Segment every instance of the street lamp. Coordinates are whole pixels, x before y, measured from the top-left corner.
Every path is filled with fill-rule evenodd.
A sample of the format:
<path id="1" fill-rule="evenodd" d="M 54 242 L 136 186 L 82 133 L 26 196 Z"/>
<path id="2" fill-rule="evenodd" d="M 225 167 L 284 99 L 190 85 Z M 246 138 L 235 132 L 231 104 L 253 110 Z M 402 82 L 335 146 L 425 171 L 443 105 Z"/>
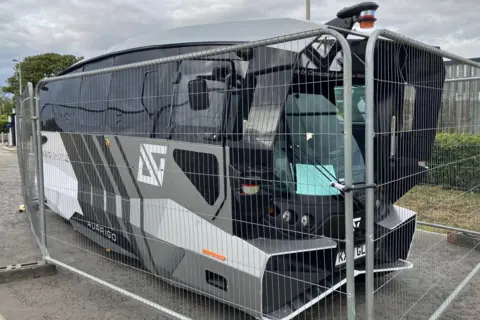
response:
<path id="1" fill-rule="evenodd" d="M 310 0 L 306 0 L 306 20 L 310 20 Z"/>
<path id="2" fill-rule="evenodd" d="M 21 62 L 19 60 L 15 59 L 11 60 L 14 62 L 18 62 L 19 66 L 18 70 L 19 74 L 19 93 L 21 96 L 22 92 L 22 84 L 21 67 Z"/>

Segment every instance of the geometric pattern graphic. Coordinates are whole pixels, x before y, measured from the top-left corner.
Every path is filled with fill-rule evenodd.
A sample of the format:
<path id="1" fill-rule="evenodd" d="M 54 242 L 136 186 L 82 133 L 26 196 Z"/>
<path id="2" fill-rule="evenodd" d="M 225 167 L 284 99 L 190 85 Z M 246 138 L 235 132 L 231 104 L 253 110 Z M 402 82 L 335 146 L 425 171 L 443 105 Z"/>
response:
<path id="1" fill-rule="evenodd" d="M 161 155 L 165 155 L 167 151 L 167 146 L 144 144 L 140 145 L 140 153 L 138 169 L 137 180 L 144 183 L 156 186 L 162 186 L 163 182 L 165 164 L 165 160 L 162 156 L 158 160 L 158 165 L 155 160 L 154 156 Z M 148 173 L 148 175 L 144 175 L 144 165 Z"/>

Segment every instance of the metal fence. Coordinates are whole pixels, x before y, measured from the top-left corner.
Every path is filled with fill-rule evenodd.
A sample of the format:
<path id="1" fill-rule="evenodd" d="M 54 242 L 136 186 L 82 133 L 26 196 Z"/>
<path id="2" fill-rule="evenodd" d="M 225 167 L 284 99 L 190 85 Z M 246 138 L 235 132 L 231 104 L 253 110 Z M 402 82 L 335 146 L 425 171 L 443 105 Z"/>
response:
<path id="1" fill-rule="evenodd" d="M 20 96 L 18 110 L 16 128 L 19 138 L 17 146 L 17 152 L 22 184 L 22 191 L 25 204 L 25 208 L 28 214 L 32 230 L 40 249 L 46 248 L 41 242 L 42 234 L 42 224 L 41 209 L 39 205 L 39 190 L 38 180 L 40 164 L 40 156 L 38 144 L 38 123 L 37 114 L 35 106 L 34 89 L 32 83 L 29 82 Z"/>
<path id="2" fill-rule="evenodd" d="M 480 186 L 479 176 L 476 172 L 480 155 L 478 136 L 470 132 L 478 132 L 478 124 L 471 122 L 472 130 L 465 130 L 464 122 L 446 121 L 465 111 L 465 104 L 457 104 L 453 108 L 449 97 L 463 95 L 462 86 L 451 86 L 444 62 L 445 57 L 468 66 L 478 73 L 480 64 L 426 45 L 385 30 L 380 30 L 373 33 L 369 39 L 366 51 L 366 123 L 366 184 L 375 184 L 377 189 L 367 189 L 367 212 L 376 212 L 373 216 L 367 215 L 367 270 L 373 270 L 374 261 L 390 259 L 389 255 L 400 255 L 414 265 L 407 276 L 404 270 L 376 280 L 371 272 L 367 271 L 366 288 L 366 303 L 368 320 L 379 313 L 374 307 L 375 303 L 389 303 L 396 318 L 404 319 L 446 316 L 448 306 L 468 281 L 460 282 L 462 278 L 471 279 L 480 262 L 480 256 L 476 250 L 480 243 L 480 237 L 474 235 L 480 224 L 480 215 L 478 209 L 479 194 L 471 193 Z M 377 223 L 373 217 L 383 216 L 384 209 L 378 201 L 386 197 L 403 207 L 396 207 L 397 215 L 418 220 L 419 227 L 411 244 L 404 241 L 414 232 L 413 225 L 397 235 Z M 467 248 L 456 247 L 458 231 L 469 231 Z M 438 234 L 424 232 L 426 225 L 433 232 L 457 231 L 446 237 Z M 384 52 L 395 51 L 397 56 L 386 63 Z M 460 185 L 466 190 L 456 191 L 449 188 Z M 389 246 L 390 252 L 381 252 L 382 245 Z M 401 56 L 409 57 L 408 63 L 402 63 Z M 380 42 L 379 37 L 388 38 L 390 42 Z M 412 280 L 420 290 L 411 287 Z M 450 313 L 447 318 L 460 316 Z M 439 308 L 432 313 L 431 308 Z"/>
<path id="3" fill-rule="evenodd" d="M 352 136 L 341 131 L 343 125 L 348 134 L 351 94 L 351 59 L 347 42 L 334 30 L 319 30 L 242 45 L 206 51 L 137 64 L 79 73 L 48 79 L 37 85 L 39 112 L 42 123 L 42 141 L 46 219 L 49 260 L 72 270 L 134 294 L 137 300 L 154 305 L 158 310 L 177 317 L 178 299 L 190 300 L 178 287 L 201 293 L 236 309 L 213 308 L 210 312 L 223 314 L 239 310 L 256 317 L 291 318 L 332 292 L 344 293 L 339 289 L 348 277 L 346 299 L 350 307 L 350 319 L 354 312 L 354 269 L 342 270 L 319 278 L 316 269 L 329 270 L 336 261 L 316 255 L 340 255 L 342 264 L 353 263 L 343 256 L 353 257 L 353 246 L 345 246 L 347 242 L 353 243 L 352 198 L 348 195 L 341 197 L 338 190 L 331 195 L 338 199 L 325 209 L 312 202 L 310 213 L 300 211 L 301 201 L 294 198 L 332 192 L 327 180 L 311 182 L 308 177 L 337 174 L 350 186 L 352 177 L 349 159 Z M 314 42 L 321 42 L 325 36 L 335 36 L 338 42 L 329 50 L 343 53 L 343 71 L 332 78 L 323 66 L 307 69 L 305 65 L 317 63 L 320 52 L 314 48 L 302 54 L 300 64 L 295 66 L 297 53 Z M 346 212 L 345 219 L 339 219 L 335 227 L 347 231 L 345 236 L 321 237 L 321 216 L 329 214 L 332 208 L 337 212 Z M 324 128 L 301 118 L 312 111 L 308 106 L 316 106 L 333 115 L 322 120 Z M 345 116 L 340 124 L 331 100 L 334 86 L 344 89 L 342 97 Z M 310 170 L 311 158 L 318 155 L 328 160 L 327 171 L 315 166 Z M 296 190 L 291 177 L 290 160 L 296 163 L 297 181 Z M 295 134 L 275 133 L 280 123 Z M 287 120 L 281 119 L 286 96 L 289 107 Z M 77 232 L 73 232 L 68 225 L 59 223 L 59 218 L 67 219 Z M 309 153 L 315 141 L 319 148 L 318 154 Z M 292 152 L 287 138 L 298 144 Z M 317 76 L 306 73 L 309 69 L 318 72 Z M 115 263 L 116 267 L 101 267 Z M 322 61 L 331 64 L 333 59 Z M 305 145 L 311 139 L 312 146 Z"/>
<path id="4" fill-rule="evenodd" d="M 446 82 L 443 100 L 442 110 L 439 121 L 439 130 L 445 132 L 456 132 L 480 134 L 479 128 L 480 118 L 480 94 L 480 74 L 478 68 L 455 61 L 449 60 L 445 62 L 446 66 Z"/>
<path id="5" fill-rule="evenodd" d="M 440 112 L 437 125 L 437 139 L 434 146 L 432 156 L 428 164 L 431 167 L 437 167 L 442 169 L 429 171 L 426 179 L 423 183 L 429 185 L 433 185 L 460 190 L 479 192 L 477 177 L 480 173 L 478 163 L 478 149 L 480 133 L 480 101 L 479 88 L 480 80 L 478 68 L 454 61 L 448 60 L 445 64 L 446 76 Z M 410 118 L 413 112 L 414 95 L 410 94 L 404 97 L 408 107 L 404 109 L 403 119 Z M 471 158 L 463 162 L 463 158 Z"/>
<path id="6" fill-rule="evenodd" d="M 422 190 L 427 174 L 470 158 L 461 153 L 456 161 L 432 162 L 445 75 L 442 57 L 459 58 L 382 30 L 350 44 L 337 30 L 325 29 L 131 64 L 120 63 L 115 56 L 80 68 L 70 74 L 42 80 L 37 86 L 35 100 L 28 89 L 29 104 L 22 103 L 18 154 L 28 212 L 46 260 L 149 306 L 170 317 L 181 319 L 250 318 L 271 319 L 314 318 L 337 319 L 410 318 L 419 304 L 442 278 L 434 259 L 450 259 L 449 269 L 473 257 L 471 250 L 462 256 L 451 247 L 444 255 L 425 258 L 438 245 L 445 246 L 445 237 L 433 241 L 417 231 L 417 219 L 443 223 L 436 215 L 429 216 L 425 207 L 415 207 L 414 195 L 428 195 L 431 190 Z M 414 281 L 422 277 L 423 286 L 407 285 L 399 290 L 403 281 Z M 366 288 L 353 280 L 366 276 Z M 430 303 L 430 316 L 442 303 Z M 445 195 L 438 200 L 438 206 L 448 206 Z M 465 214 L 473 224 L 477 215 Z M 393 40 L 377 39 L 379 35 Z M 464 197 L 464 193 L 449 196 Z"/>

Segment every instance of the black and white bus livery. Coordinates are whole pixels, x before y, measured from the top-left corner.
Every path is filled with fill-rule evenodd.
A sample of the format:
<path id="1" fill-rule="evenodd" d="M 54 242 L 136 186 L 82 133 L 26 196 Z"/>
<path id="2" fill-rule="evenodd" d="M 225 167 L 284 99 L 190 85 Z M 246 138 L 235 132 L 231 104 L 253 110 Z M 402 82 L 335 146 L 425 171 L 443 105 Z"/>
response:
<path id="1" fill-rule="evenodd" d="M 72 224 L 76 230 L 110 250 L 138 260 L 151 273 L 218 299 L 259 318 L 291 319 L 345 283 L 345 248 L 344 193 L 328 185 L 343 178 L 343 129 L 341 107 L 342 63 L 332 64 L 340 52 L 335 45 L 326 53 L 317 49 L 318 42 L 314 39 L 295 46 L 264 46 L 209 58 L 175 61 L 154 66 L 45 82 L 40 94 L 40 115 L 43 140 L 45 197 L 47 206 Z M 413 267 L 407 260 L 415 230 L 416 213 L 392 204 L 424 178 L 424 169 L 420 164 L 430 158 L 442 93 L 445 74 L 442 59 L 407 46 L 397 46 L 379 39 L 375 54 L 375 88 L 375 149 L 376 187 L 375 234 L 375 270 L 385 272 Z M 323 26 L 312 22 L 290 19 L 269 19 L 211 24 L 183 27 L 133 38 L 105 53 L 78 62 L 61 73 L 65 75 L 233 45 L 272 37 L 317 29 Z M 353 162 L 355 187 L 364 185 L 365 123 L 362 108 L 365 79 L 364 63 L 367 38 L 347 39 L 351 47 L 353 63 Z M 354 190 L 354 237 L 356 270 L 358 275 L 365 271 L 365 189 Z M 391 138 L 390 123 L 393 116 L 401 122 L 406 83 L 416 89 L 411 131 L 396 132 L 396 152 L 391 156 Z M 343 10 L 326 25 L 350 29 L 370 3 L 363 3 Z M 430 81 L 428 86 L 421 86 L 420 79 Z"/>

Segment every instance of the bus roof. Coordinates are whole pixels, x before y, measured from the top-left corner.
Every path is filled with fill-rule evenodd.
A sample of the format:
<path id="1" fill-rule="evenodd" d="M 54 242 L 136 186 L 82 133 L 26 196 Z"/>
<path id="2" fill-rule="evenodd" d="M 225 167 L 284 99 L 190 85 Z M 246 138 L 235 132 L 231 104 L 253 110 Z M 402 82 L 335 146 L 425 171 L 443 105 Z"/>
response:
<path id="1" fill-rule="evenodd" d="M 143 48 L 159 46 L 171 46 L 200 43 L 217 43 L 248 42 L 287 35 L 321 28 L 324 25 L 310 21 L 287 18 L 275 18 L 271 19 L 234 21 L 207 24 L 193 25 L 169 29 L 162 31 L 155 30 L 150 33 L 138 35 L 127 39 L 121 43 L 113 46 L 90 57 L 87 57 L 73 65 L 70 68 L 82 65 L 92 60 L 122 52 L 135 51 Z"/>

